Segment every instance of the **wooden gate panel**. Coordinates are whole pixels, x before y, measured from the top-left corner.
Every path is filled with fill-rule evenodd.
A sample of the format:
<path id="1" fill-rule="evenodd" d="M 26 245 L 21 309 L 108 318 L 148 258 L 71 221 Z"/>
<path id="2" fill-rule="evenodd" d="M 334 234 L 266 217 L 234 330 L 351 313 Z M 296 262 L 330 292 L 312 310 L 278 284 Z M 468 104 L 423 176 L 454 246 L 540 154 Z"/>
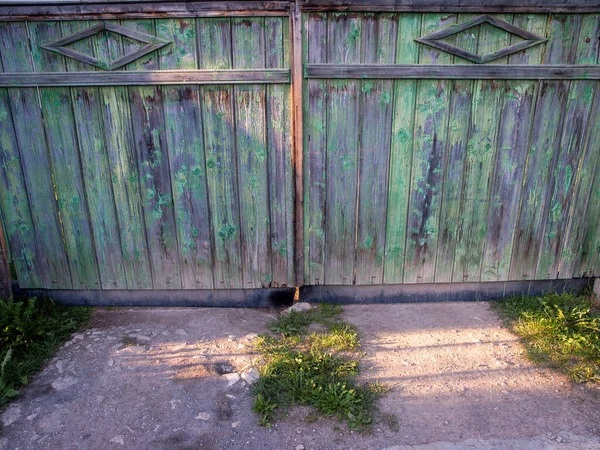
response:
<path id="1" fill-rule="evenodd" d="M 588 218 L 591 210 L 585 196 L 593 193 L 592 180 L 582 165 L 585 159 L 594 165 L 599 149 L 590 139 L 599 82 L 581 80 L 587 77 L 598 79 L 598 14 L 498 14 L 475 28 L 445 38 L 445 42 L 461 49 L 453 54 L 417 43 L 413 39 L 479 18 L 478 14 L 326 12 L 305 14 L 308 48 L 305 89 L 307 122 L 326 123 L 326 132 L 311 124 L 305 148 L 308 171 L 305 189 L 305 282 L 313 284 L 348 284 L 348 273 L 353 272 L 356 284 L 379 283 L 376 251 L 368 246 L 372 234 L 359 231 L 380 219 L 370 203 L 363 202 L 376 179 L 386 206 L 383 283 L 494 281 L 564 278 L 576 273 L 592 275 L 588 260 L 596 257 L 596 226 L 586 223 L 592 229 L 584 231 L 574 223 L 570 212 L 576 210 Z M 398 45 L 395 59 L 384 64 L 370 53 L 353 60 L 334 57 L 344 49 L 343 24 L 353 22 L 354 47 L 373 48 L 371 28 L 383 30 L 391 17 Z M 331 150 L 350 137 L 359 144 L 360 163 L 354 179 L 335 177 L 342 164 Z M 490 24 L 501 20 L 531 32 L 548 41 L 512 55 L 503 50 L 524 40 Z M 365 92 L 376 86 L 393 86 L 392 113 L 387 115 L 382 107 L 373 108 Z M 376 156 L 366 163 L 363 142 L 372 133 L 377 136 Z M 327 35 L 325 56 L 311 58 L 311 42 L 323 41 L 324 26 Z M 498 52 L 501 57 L 484 64 L 474 64 L 460 56 L 472 53 L 490 58 Z M 338 117 L 347 115 L 358 116 L 358 137 Z M 332 86 L 357 86 L 340 102 Z M 325 140 L 326 168 L 320 166 L 319 143 Z M 536 70 L 540 81 L 529 81 L 524 68 Z M 353 216 L 357 224 L 353 249 L 349 232 Z M 321 96 L 318 86 L 329 86 L 327 97 Z M 359 193 L 355 207 L 352 202 L 355 184 Z M 315 228 L 326 230 L 323 244 Z M 346 222 L 337 221 L 336 207 Z M 590 72 L 578 75 L 578 66 Z M 385 117 L 385 124 L 379 125 L 379 117 Z M 325 223 L 319 222 L 321 208 Z M 320 195 L 323 182 L 326 196 Z"/>
<path id="2" fill-rule="evenodd" d="M 294 283 L 293 195 L 289 71 L 289 24 L 281 11 L 277 17 L 204 18 L 19 22 L 0 24 L 1 32 L 11 37 L 2 41 L 2 69 L 18 87 L 3 90 L 7 113 L 20 118 L 14 129 L 3 124 L 1 137 L 17 145 L 23 173 L 4 171 L 2 180 L 7 189 L 18 189 L 20 178 L 27 188 L 30 212 L 8 209 L 8 197 L 2 208 L 11 245 L 20 259 L 16 267 L 23 287 L 77 289 L 176 289 L 249 288 L 288 286 Z M 110 72 L 98 67 L 139 50 L 141 42 L 118 33 L 122 29 L 154 36 L 172 43 Z M 99 33 L 69 44 L 53 44 L 58 53 L 42 47 L 94 26 L 107 27 Z M 209 70 L 203 81 L 214 86 L 191 85 L 186 76 Z M 20 61 L 10 61 L 12 44 L 25 42 Z M 49 73 L 57 73 L 62 87 L 43 87 Z M 7 146 L 2 160 L 11 162 L 13 150 Z M 32 142 L 39 150 L 28 153 L 22 144 Z M 92 74 L 105 85 L 96 86 L 87 81 Z M 161 85 L 173 78 L 173 84 Z"/>

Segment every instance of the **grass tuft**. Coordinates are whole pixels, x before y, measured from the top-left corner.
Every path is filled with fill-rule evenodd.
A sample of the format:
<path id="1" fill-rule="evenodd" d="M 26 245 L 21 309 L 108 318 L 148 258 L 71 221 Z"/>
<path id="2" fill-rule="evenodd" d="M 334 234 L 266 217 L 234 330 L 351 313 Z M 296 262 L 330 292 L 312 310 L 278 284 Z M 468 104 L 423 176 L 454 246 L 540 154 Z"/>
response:
<path id="1" fill-rule="evenodd" d="M 13 398 L 17 396 L 21 387 L 27 384 L 30 376 L 43 367 L 43 365 L 65 341 L 69 339 L 70 335 L 88 323 L 90 316 L 90 307 L 75 307 L 58 304 L 49 299 L 41 299 L 31 298 L 27 300 L 0 300 L 0 368 L 0 409 Z"/>
<path id="2" fill-rule="evenodd" d="M 590 297 L 564 294 L 547 294 L 543 296 L 524 296 L 512 298 L 493 304 L 494 308 L 504 317 L 510 329 L 522 338 L 530 359 L 537 363 L 562 370 L 575 382 L 600 382 L 600 314 Z"/>
<path id="3" fill-rule="evenodd" d="M 259 424 L 270 426 L 279 415 L 294 405 L 312 406 L 322 415 L 335 416 L 352 428 L 364 429 L 371 423 L 378 399 L 388 390 L 384 385 L 371 383 L 362 385 L 355 382 L 353 378 L 360 371 L 356 355 L 360 345 L 357 328 L 339 319 L 341 306 L 325 304 L 307 311 L 290 313 L 273 322 L 268 328 L 279 336 L 262 335 L 256 340 L 255 349 L 263 355 L 259 367 L 260 378 L 253 385 L 254 404 L 253 409 L 260 417 Z M 308 327 L 313 323 L 324 325 L 325 331 L 308 334 Z"/>

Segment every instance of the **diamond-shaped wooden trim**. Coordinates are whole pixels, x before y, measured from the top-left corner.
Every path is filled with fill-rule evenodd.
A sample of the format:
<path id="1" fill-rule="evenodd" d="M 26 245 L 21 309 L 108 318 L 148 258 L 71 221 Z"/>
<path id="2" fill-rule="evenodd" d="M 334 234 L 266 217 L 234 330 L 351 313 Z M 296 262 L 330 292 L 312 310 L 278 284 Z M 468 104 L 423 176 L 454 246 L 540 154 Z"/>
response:
<path id="1" fill-rule="evenodd" d="M 494 60 L 523 50 L 547 41 L 548 40 L 535 34 L 512 25 L 502 20 L 486 15 L 481 15 L 469 21 L 460 24 L 452 25 L 445 29 L 416 39 L 416 41 L 429 46 L 437 48 L 443 51 L 463 58 L 476 63 L 483 64 Z M 476 54 L 441 41 L 439 40 L 458 33 L 486 22 L 487 23 L 526 40 L 509 46 L 494 52 L 483 55 Z"/>
<path id="2" fill-rule="evenodd" d="M 41 45 L 44 49 L 55 52 L 105 70 L 114 70 L 138 59 L 143 56 L 167 45 L 172 43 L 151 35 L 123 27 L 110 22 L 106 22 L 91 27 L 60 39 Z M 94 57 L 74 50 L 65 46 L 99 33 L 104 31 L 110 31 L 128 37 L 146 44 L 137 50 L 112 61 L 106 62 Z"/>

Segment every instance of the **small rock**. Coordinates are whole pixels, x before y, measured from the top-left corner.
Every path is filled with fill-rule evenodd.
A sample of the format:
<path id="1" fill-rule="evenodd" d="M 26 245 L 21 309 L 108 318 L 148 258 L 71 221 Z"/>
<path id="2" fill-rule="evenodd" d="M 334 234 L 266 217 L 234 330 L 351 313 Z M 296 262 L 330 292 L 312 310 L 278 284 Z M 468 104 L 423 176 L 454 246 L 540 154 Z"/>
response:
<path id="1" fill-rule="evenodd" d="M 63 374 L 65 370 L 66 362 L 63 360 L 58 360 L 55 365 L 56 369 L 58 370 L 59 374 Z"/>
<path id="2" fill-rule="evenodd" d="M 300 444 L 296 446 L 295 449 L 296 450 L 305 450 L 305 449 L 304 445 Z"/>
<path id="3" fill-rule="evenodd" d="M 144 335 L 138 334 L 131 334 L 130 336 L 142 341 L 151 341 L 152 338 Z"/>
<path id="4" fill-rule="evenodd" d="M 60 378 L 52 382 L 51 385 L 55 390 L 60 391 L 61 391 L 68 388 L 72 386 L 78 382 L 78 380 L 74 378 L 69 376 L 65 376 L 65 377 Z"/>
<path id="5" fill-rule="evenodd" d="M 310 303 L 304 302 L 299 302 L 295 303 L 290 307 L 282 311 L 282 314 L 286 315 L 294 311 L 297 312 L 301 312 L 306 311 L 312 309 L 312 305 Z"/>
<path id="6" fill-rule="evenodd" d="M 4 426 L 7 426 L 11 424 L 17 420 L 20 416 L 21 415 L 21 411 L 20 406 L 14 405 L 10 405 L 7 409 L 1 416 L 1 420 Z"/>
<path id="7" fill-rule="evenodd" d="M 74 334 L 72 338 L 78 340 L 83 340 L 85 335 L 77 333 L 79 334 Z"/>
<path id="8" fill-rule="evenodd" d="M 256 380 L 258 380 L 260 376 L 257 369 L 253 368 L 241 374 L 241 378 L 249 384 L 253 384 Z"/>
<path id="9" fill-rule="evenodd" d="M 111 368 L 114 364 L 114 359 L 110 358 L 107 362 L 108 366 L 111 366 Z"/>
<path id="10" fill-rule="evenodd" d="M 234 422 L 231 424 L 232 428 L 237 428 L 239 426 L 240 422 L 241 421 L 238 421 Z"/>
<path id="11" fill-rule="evenodd" d="M 226 394 L 226 397 L 232 399 L 236 399 L 236 397 L 234 395 L 230 394 Z"/>
<path id="12" fill-rule="evenodd" d="M 196 416 L 196 420 L 197 419 L 201 420 L 206 421 L 210 419 L 210 414 L 207 412 L 201 412 Z"/>
<path id="13" fill-rule="evenodd" d="M 31 421 L 35 419 L 38 415 L 37 413 L 34 413 L 32 414 L 28 416 L 27 415 L 27 420 Z"/>
<path id="14" fill-rule="evenodd" d="M 179 329 L 174 332 L 177 335 L 182 336 L 186 336 L 187 334 L 187 332 L 186 331 L 182 329 Z"/>
<path id="15" fill-rule="evenodd" d="M 124 438 L 124 436 L 122 435 L 117 435 L 110 440 L 110 442 L 122 445 L 125 445 Z"/>
<path id="16" fill-rule="evenodd" d="M 235 373 L 229 373 L 222 375 L 227 381 L 228 382 L 227 387 L 232 386 L 240 380 L 240 376 L 239 374 L 234 372 Z"/>
<path id="17" fill-rule="evenodd" d="M 242 338 L 245 340 L 252 340 L 257 338 L 258 336 L 258 334 L 256 333 L 249 333 Z"/>

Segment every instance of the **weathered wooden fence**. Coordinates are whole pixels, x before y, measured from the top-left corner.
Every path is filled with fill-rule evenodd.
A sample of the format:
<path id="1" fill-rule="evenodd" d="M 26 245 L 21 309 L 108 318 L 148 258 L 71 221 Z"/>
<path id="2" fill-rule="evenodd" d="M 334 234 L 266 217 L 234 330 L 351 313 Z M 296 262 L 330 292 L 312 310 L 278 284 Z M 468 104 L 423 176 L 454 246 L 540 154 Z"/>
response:
<path id="1" fill-rule="evenodd" d="M 310 284 L 371 284 L 469 282 L 568 278 L 600 275 L 600 165 L 600 86 L 597 80 L 600 37 L 600 14 L 526 14 L 380 13 L 360 12 L 309 12 L 306 18 L 305 153 L 305 283 Z M 436 32 L 429 44 L 417 40 Z M 492 60 L 484 65 L 475 63 L 487 55 Z"/>
<path id="2" fill-rule="evenodd" d="M 0 23 L 0 53 L 5 87 L 0 90 L 1 192 L 3 218 L 20 287 L 56 289 L 206 289 L 293 286 L 293 185 L 290 147 L 289 22 L 284 10 L 283 17 L 180 18 L 176 19 L 16 21 Z M 133 60 L 116 71 L 107 72 L 108 65 Z M 161 48 L 143 52 L 144 39 Z"/>
<path id="3" fill-rule="evenodd" d="M 0 1 L 0 210 L 20 288 L 107 293 L 91 298 L 94 303 L 113 293 L 235 290 L 301 286 L 492 282 L 600 277 L 600 2 L 570 1 L 465 1 L 399 0 L 183 2 L 151 1 L 146 4 L 65 0 L 57 2 Z"/>

